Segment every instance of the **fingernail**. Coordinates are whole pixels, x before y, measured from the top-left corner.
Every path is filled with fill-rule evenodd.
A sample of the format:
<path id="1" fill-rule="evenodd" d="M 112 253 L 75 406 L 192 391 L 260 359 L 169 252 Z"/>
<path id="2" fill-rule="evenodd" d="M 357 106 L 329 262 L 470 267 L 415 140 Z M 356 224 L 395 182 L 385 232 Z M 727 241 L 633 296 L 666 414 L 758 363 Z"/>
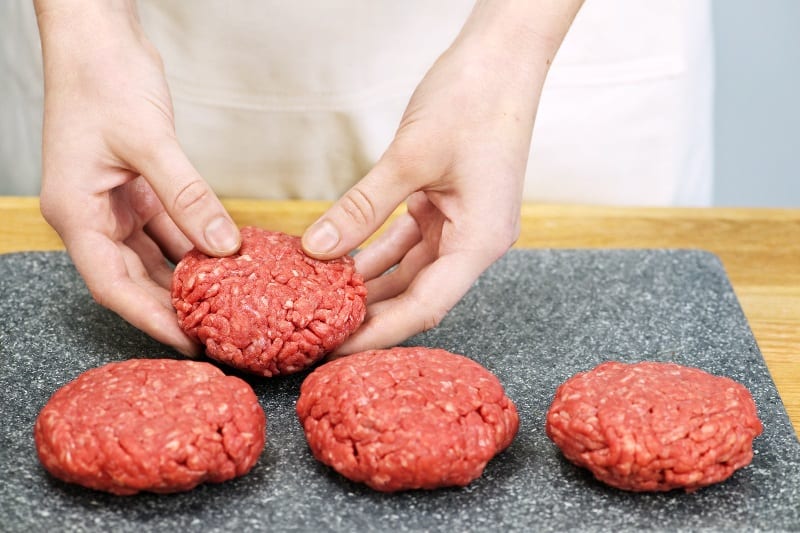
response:
<path id="1" fill-rule="evenodd" d="M 220 216 L 208 224 L 204 234 L 207 242 L 212 251 L 224 254 L 232 252 L 236 250 L 239 243 L 238 231 L 234 224 L 226 217 Z"/>
<path id="2" fill-rule="evenodd" d="M 332 251 L 340 241 L 340 236 L 338 231 L 334 225 L 328 220 L 323 220 L 314 224 L 307 232 L 304 239 L 304 245 L 307 250 L 312 253 L 326 253 Z"/>

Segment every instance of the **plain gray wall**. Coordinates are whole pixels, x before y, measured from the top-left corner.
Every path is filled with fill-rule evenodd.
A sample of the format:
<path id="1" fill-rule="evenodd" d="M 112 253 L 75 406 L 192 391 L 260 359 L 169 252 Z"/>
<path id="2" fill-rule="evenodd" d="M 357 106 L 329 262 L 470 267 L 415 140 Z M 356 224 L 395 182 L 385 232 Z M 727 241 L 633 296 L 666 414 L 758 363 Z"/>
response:
<path id="1" fill-rule="evenodd" d="M 800 0 L 714 0 L 713 7 L 716 64 L 715 105 L 715 167 L 714 204 L 720 206 L 745 206 L 800 207 Z"/>

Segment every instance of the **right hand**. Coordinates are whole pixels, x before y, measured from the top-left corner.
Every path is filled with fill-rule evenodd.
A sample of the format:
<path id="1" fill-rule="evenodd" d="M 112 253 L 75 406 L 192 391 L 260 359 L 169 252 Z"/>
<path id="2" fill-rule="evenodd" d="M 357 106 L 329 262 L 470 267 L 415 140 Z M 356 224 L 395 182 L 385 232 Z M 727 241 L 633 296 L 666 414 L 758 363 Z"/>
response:
<path id="1" fill-rule="evenodd" d="M 162 343 L 168 344 L 187 355 L 198 355 L 200 347 L 180 330 L 169 292 L 172 273 L 166 258 L 176 263 L 193 245 L 208 255 L 221 256 L 235 252 L 240 244 L 240 233 L 219 200 L 191 164 L 177 141 L 171 100 L 160 56 L 140 29 L 134 0 L 116 2 L 37 0 L 36 7 L 44 58 L 45 92 L 41 205 L 43 215 L 60 235 L 74 263 L 95 300 Z"/>

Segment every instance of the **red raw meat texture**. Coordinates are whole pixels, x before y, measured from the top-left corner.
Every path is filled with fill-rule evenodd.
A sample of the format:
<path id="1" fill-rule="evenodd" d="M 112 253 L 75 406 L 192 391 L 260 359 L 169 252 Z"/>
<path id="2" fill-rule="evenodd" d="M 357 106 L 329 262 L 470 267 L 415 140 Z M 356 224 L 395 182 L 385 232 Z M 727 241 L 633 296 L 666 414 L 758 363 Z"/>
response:
<path id="1" fill-rule="evenodd" d="M 546 417 L 546 432 L 568 460 L 591 471 L 597 479 L 611 486 L 630 491 L 665 491 L 681 488 L 689 492 L 727 479 L 736 470 L 749 464 L 753 458 L 752 440 L 763 431 L 750 391 L 730 378 L 715 376 L 698 369 L 672 363 L 642 362 L 632 364 L 605 362 L 589 371 L 576 374 L 559 387 Z"/>
<path id="2" fill-rule="evenodd" d="M 296 408 L 312 452 L 317 459 L 351 480 L 364 483 L 376 490 L 387 492 L 411 489 L 431 489 L 450 486 L 464 486 L 481 475 L 488 461 L 510 445 L 518 430 L 519 418 L 514 403 L 507 397 L 499 380 L 485 368 L 470 359 L 438 349 L 397 347 L 392 349 L 367 351 L 341 358 L 317 368 L 303 382 Z"/>
<path id="3" fill-rule="evenodd" d="M 88 370 L 56 392 L 41 411 L 34 426 L 36 447 L 41 463 L 54 477 L 93 489 L 124 495 L 145 491 L 160 493 L 187 491 L 204 482 L 222 482 L 247 473 L 257 461 L 265 445 L 266 417 L 251 387 L 241 379 L 223 374 L 219 369 L 208 363 L 162 359 L 133 359 Z"/>
<path id="4" fill-rule="evenodd" d="M 172 303 L 176 309 L 180 326 L 187 334 L 203 343 L 209 357 L 242 370 L 265 376 L 294 373 L 307 368 L 340 345 L 363 321 L 366 311 L 366 289 L 362 276 L 356 272 L 352 258 L 346 256 L 335 260 L 323 261 L 310 258 L 302 250 L 299 237 L 252 227 L 241 229 L 242 245 L 238 253 L 224 258 L 209 257 L 196 250 L 190 251 L 175 268 L 172 284 Z"/>

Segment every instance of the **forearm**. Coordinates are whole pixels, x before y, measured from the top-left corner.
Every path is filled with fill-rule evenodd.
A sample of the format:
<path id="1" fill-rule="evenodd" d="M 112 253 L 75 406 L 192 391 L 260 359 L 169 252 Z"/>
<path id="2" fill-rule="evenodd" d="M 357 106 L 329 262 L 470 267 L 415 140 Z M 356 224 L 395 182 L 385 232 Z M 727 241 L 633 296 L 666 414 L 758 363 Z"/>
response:
<path id="1" fill-rule="evenodd" d="M 575 16 L 584 0 L 478 0 L 453 46 L 470 46 L 477 56 L 484 56 L 496 65 L 497 70 L 508 69 L 526 77 L 543 81 L 555 55 Z"/>
<path id="2" fill-rule="evenodd" d="M 45 123 L 50 122 L 62 116 L 61 111 L 81 107 L 86 114 L 101 109 L 111 110 L 114 106 L 104 105 L 103 96 L 114 98 L 121 88 L 130 83 L 130 72 L 138 69 L 130 61 L 140 61 L 154 66 L 157 71 L 163 68 L 158 52 L 147 39 L 140 24 L 135 0 L 34 0 L 42 48 L 45 91 Z M 52 128 L 44 128 L 45 142 L 52 132 Z M 89 115 L 83 115 L 83 125 L 91 123 Z"/>
<path id="3" fill-rule="evenodd" d="M 37 18 L 45 63 L 45 75 L 49 64 L 60 64 L 67 60 L 73 60 L 77 62 L 88 62 L 115 48 L 119 43 L 135 41 L 146 46 L 147 41 L 139 23 L 136 0 L 33 0 Z"/>
<path id="4" fill-rule="evenodd" d="M 54 18 L 67 17 L 77 20 L 99 16 L 119 16 L 131 20 L 138 20 L 136 0 L 33 0 L 35 10 L 37 18 L 40 22 Z"/>

